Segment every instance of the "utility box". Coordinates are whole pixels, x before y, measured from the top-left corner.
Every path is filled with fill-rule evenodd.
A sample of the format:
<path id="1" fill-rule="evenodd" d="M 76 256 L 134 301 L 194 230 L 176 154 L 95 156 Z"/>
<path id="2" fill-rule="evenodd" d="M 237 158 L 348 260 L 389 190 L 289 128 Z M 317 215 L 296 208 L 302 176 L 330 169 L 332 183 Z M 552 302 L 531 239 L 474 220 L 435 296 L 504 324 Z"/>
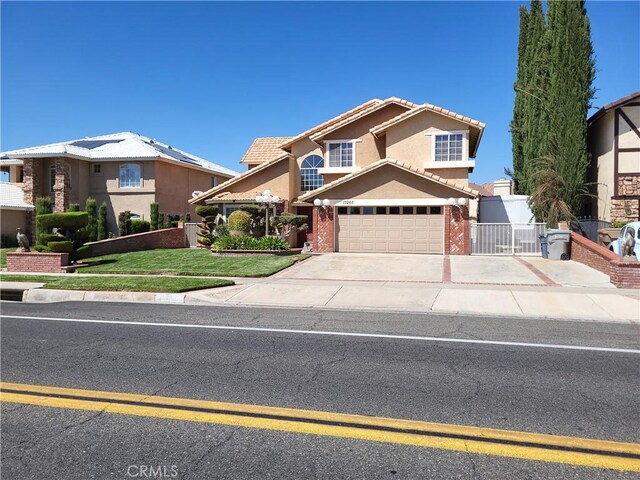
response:
<path id="1" fill-rule="evenodd" d="M 546 235 L 547 241 L 548 258 L 554 260 L 570 260 L 570 247 L 571 231 L 567 230 L 559 230 L 549 230 Z"/>

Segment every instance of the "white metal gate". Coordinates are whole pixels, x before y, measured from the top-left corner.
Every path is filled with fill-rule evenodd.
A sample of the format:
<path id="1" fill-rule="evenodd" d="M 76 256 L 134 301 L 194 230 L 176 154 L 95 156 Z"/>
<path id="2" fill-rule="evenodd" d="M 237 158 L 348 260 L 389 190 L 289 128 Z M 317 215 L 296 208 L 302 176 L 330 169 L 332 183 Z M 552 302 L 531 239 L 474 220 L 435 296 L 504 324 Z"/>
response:
<path id="1" fill-rule="evenodd" d="M 471 255 L 541 255 L 541 250 L 539 236 L 546 233 L 546 225 L 542 223 L 519 224 L 503 223 L 471 223 L 470 228 L 471 250 Z"/>
<path id="2" fill-rule="evenodd" d="M 184 229 L 186 240 L 186 245 L 189 247 L 197 247 L 197 232 L 200 224 L 194 223 L 184 223 Z"/>

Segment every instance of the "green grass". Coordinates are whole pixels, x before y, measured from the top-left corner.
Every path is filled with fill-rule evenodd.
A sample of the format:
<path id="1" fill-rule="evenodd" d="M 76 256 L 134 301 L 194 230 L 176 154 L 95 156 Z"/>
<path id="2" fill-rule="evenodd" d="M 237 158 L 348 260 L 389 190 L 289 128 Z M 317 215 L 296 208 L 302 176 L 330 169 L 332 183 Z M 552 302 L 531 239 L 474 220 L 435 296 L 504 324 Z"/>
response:
<path id="1" fill-rule="evenodd" d="M 0 280 L 4 282 L 16 281 L 45 283 L 43 288 L 48 289 L 82 290 L 93 291 L 118 291 L 141 292 L 162 292 L 177 293 L 200 289 L 211 288 L 233 285 L 233 281 L 222 279 L 167 277 L 142 277 L 138 276 L 118 277 L 95 277 L 75 276 L 70 274 L 61 276 L 27 275 L 0 275 Z"/>
<path id="2" fill-rule="evenodd" d="M 308 257 L 308 255 L 290 255 L 286 256 L 268 255 L 236 256 L 215 256 L 209 250 L 184 248 L 185 249 L 162 249 L 109 255 L 85 259 L 84 262 L 98 262 L 98 264 L 80 269 L 82 273 L 154 274 L 160 273 L 165 274 L 199 276 L 220 276 L 261 277 L 271 275 L 292 265 L 296 262 Z"/>
<path id="3" fill-rule="evenodd" d="M 9 252 L 15 252 L 16 248 L 14 247 L 12 248 L 4 248 L 0 249 L 0 266 L 1 268 L 5 268 L 7 264 L 7 259 L 6 254 Z"/>

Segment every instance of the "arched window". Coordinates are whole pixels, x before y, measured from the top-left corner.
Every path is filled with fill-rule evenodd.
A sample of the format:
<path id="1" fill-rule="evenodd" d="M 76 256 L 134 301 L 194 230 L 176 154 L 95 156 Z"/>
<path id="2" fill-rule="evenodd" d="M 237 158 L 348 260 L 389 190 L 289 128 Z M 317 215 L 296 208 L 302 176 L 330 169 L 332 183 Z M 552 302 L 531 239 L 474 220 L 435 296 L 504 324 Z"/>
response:
<path id="1" fill-rule="evenodd" d="M 324 167 L 324 160 L 321 156 L 315 155 L 311 155 L 303 160 L 301 167 L 301 191 L 305 192 L 314 190 L 323 186 L 324 182 L 323 175 L 318 173 L 318 169 Z"/>
<path id="2" fill-rule="evenodd" d="M 120 171 L 119 184 L 120 188 L 141 188 L 141 168 L 139 164 L 132 164 L 125 164 L 120 166 Z"/>

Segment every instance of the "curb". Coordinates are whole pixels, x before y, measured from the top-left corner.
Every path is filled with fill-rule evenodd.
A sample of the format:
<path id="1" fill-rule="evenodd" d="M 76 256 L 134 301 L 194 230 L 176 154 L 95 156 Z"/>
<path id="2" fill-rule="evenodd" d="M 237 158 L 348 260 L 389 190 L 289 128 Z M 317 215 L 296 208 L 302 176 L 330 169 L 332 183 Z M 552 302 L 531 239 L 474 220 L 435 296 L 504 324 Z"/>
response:
<path id="1" fill-rule="evenodd" d="M 185 304 L 186 293 L 167 293 L 133 292 L 95 291 L 30 289 L 23 292 L 22 301 L 25 303 L 45 303 L 73 301 L 114 302 L 141 303 Z"/>

